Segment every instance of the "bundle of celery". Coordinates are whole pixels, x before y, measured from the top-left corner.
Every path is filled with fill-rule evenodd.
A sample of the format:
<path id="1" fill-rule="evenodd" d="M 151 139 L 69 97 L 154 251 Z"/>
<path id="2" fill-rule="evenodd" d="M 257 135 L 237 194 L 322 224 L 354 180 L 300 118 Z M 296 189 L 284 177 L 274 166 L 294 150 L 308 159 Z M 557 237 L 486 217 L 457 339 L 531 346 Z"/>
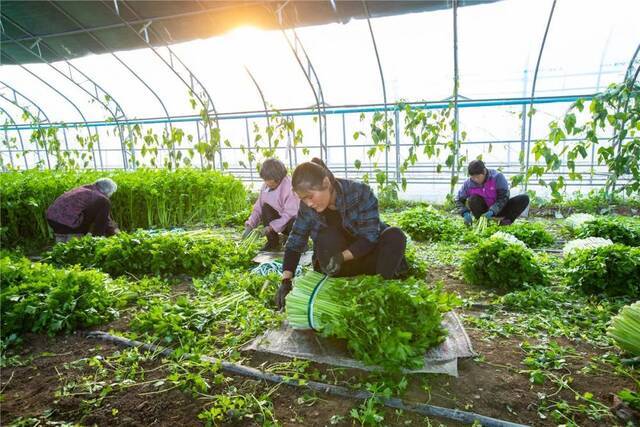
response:
<path id="1" fill-rule="evenodd" d="M 442 342 L 447 334 L 441 325 L 442 314 L 461 303 L 456 296 L 443 292 L 439 287 L 429 288 L 424 281 L 413 278 L 403 281 L 382 279 L 378 276 L 360 276 L 352 278 L 331 278 L 316 272 L 309 272 L 295 280 L 293 289 L 286 298 L 287 319 L 292 328 L 305 329 L 312 328 L 324 335 L 344 339 L 355 358 L 369 365 L 377 365 L 388 371 L 396 371 L 403 368 L 414 369 L 423 367 L 425 350 Z"/>
<path id="2" fill-rule="evenodd" d="M 634 356 L 640 356 L 640 300 L 621 309 L 618 315 L 613 318 L 610 326 L 607 332 L 610 337 L 612 337 L 620 348 L 628 352 Z"/>
<path id="3" fill-rule="evenodd" d="M 239 246 L 244 249 L 249 249 L 252 245 L 256 243 L 259 238 L 261 237 L 261 233 L 257 230 L 253 229 L 248 236 L 241 241 Z"/>
<path id="4" fill-rule="evenodd" d="M 488 224 L 488 220 L 486 216 L 482 215 L 477 221 L 475 225 L 474 226 L 474 232 L 479 235 L 484 233 L 487 228 Z"/>

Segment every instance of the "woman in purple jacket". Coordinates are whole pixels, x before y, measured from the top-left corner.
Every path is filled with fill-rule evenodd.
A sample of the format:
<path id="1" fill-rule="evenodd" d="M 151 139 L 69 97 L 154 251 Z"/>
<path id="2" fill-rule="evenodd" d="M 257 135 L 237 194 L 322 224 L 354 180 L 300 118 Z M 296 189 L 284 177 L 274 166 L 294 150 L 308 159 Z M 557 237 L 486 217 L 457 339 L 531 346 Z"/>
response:
<path id="1" fill-rule="evenodd" d="M 261 250 L 268 251 L 276 251 L 281 249 L 279 233 L 286 235 L 290 233 L 300 205 L 300 200 L 292 189 L 291 180 L 287 175 L 286 166 L 279 160 L 271 158 L 265 160 L 261 167 L 260 176 L 264 182 L 252 212 L 245 224 L 245 230 L 242 237 L 245 238 L 261 223 L 260 233 L 267 238 L 267 242 Z"/>
<path id="2" fill-rule="evenodd" d="M 487 169 L 481 160 L 472 160 L 468 166 L 468 173 L 470 177 L 465 181 L 456 198 L 456 205 L 464 219 L 465 224 L 472 225 L 472 214 L 477 220 L 482 214 L 489 219 L 494 217 L 500 218 L 500 225 L 509 225 L 514 222 L 527 207 L 529 203 L 529 197 L 526 193 L 509 198 L 510 192 L 508 183 L 503 174 L 493 169 Z"/>
<path id="3" fill-rule="evenodd" d="M 84 235 L 90 232 L 97 236 L 110 236 L 119 232 L 118 227 L 111 217 L 111 203 L 110 198 L 117 189 L 117 184 L 109 178 L 100 178 L 93 184 L 79 187 L 66 192 L 57 198 L 47 210 L 46 219 L 56 235 L 56 242 L 65 242 L 74 237 Z"/>

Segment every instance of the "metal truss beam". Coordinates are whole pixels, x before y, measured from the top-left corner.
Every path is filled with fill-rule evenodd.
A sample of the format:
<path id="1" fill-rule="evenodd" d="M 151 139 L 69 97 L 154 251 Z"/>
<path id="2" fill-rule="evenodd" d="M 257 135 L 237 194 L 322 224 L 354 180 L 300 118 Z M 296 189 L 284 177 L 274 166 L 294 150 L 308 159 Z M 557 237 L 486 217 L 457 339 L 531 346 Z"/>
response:
<path id="1" fill-rule="evenodd" d="M 37 53 L 23 45 L 18 43 L 24 50 L 36 57 L 66 79 L 71 82 L 104 107 L 113 118 L 119 131 L 118 131 L 122 152 L 123 164 L 126 170 L 129 162 L 126 152 L 126 144 L 123 130 L 124 126 L 121 121 L 128 122 L 128 118 L 119 104 L 112 95 L 105 90 L 92 79 L 73 64 L 63 55 L 64 61 L 68 68 L 53 65 L 42 56 L 39 47 Z M 26 34 L 30 33 L 5 16 L 5 20 Z M 54 53 L 58 53 L 47 44 L 41 41 L 42 45 Z M 128 127 L 129 138 L 131 138 L 131 129 Z M 76 74 L 78 74 L 84 79 L 77 79 Z M 131 157 L 135 158 L 134 152 L 130 152 Z M 98 139 L 97 144 L 101 144 Z M 102 160 L 100 157 L 100 162 L 102 165 Z"/>
<path id="2" fill-rule="evenodd" d="M 137 74 L 126 62 L 113 52 L 109 53 L 142 84 L 154 97 L 157 100 L 165 114 L 167 121 L 165 124 L 165 129 L 172 129 L 171 118 L 164 103 L 157 93 L 150 87 L 148 83 Z M 48 0 L 51 5 L 55 8 L 71 22 L 80 28 L 86 31 L 86 34 L 106 51 L 110 51 L 105 44 L 93 34 L 89 31 L 76 19 L 63 9 L 56 3 L 51 0 Z M 135 153 L 135 147 L 132 148 Z M 129 137 L 133 137 L 131 133 Z"/>
<path id="3" fill-rule="evenodd" d="M 48 125 L 51 123 L 49 118 L 41 107 L 29 98 L 5 82 L 0 81 L 0 97 L 11 103 L 21 110 L 24 111 L 33 116 L 30 106 L 37 111 L 36 120 L 36 124 L 39 131 L 42 132 L 41 124 L 44 123 Z M 36 154 L 39 160 L 41 160 L 40 152 L 36 148 Z M 24 143 L 23 145 L 21 134 L 19 133 L 23 150 L 24 152 Z M 65 145 L 67 149 L 66 140 L 66 130 L 62 129 L 65 134 Z M 28 168 L 27 162 L 25 157 L 25 166 Z"/>
<path id="4" fill-rule="evenodd" d="M 118 11 L 112 8 L 102 0 L 103 5 L 110 10 L 162 61 L 187 88 L 192 96 L 194 96 L 202 107 L 202 112 L 206 117 L 205 123 L 197 122 L 198 136 L 202 130 L 206 142 L 210 144 L 210 125 L 211 127 L 210 108 L 214 114 L 213 121 L 214 128 L 218 129 L 219 133 L 218 115 L 211 97 L 208 91 L 200 81 L 189 68 L 170 47 L 166 39 L 152 27 L 153 21 L 150 20 L 146 22 L 142 29 L 138 31 L 122 17 Z M 148 35 L 149 32 L 164 44 L 167 52 L 165 57 L 161 52 L 150 43 Z M 140 19 L 136 12 L 123 0 L 119 1 L 136 19 Z M 223 167 L 223 162 L 219 146 L 218 148 L 219 160 L 221 170 Z M 215 161 L 213 158 L 212 164 L 215 169 Z M 145 34 L 144 38 L 141 33 Z"/>

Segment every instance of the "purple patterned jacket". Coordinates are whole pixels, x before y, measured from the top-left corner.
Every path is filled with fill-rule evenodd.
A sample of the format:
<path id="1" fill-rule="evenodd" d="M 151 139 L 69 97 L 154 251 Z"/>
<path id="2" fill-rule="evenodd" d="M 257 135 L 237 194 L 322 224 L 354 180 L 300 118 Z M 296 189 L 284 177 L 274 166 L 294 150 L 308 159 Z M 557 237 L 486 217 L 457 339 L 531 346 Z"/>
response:
<path id="1" fill-rule="evenodd" d="M 92 212 L 94 217 L 96 211 L 104 209 L 110 211 L 111 205 L 110 199 L 97 189 L 96 185 L 85 185 L 66 192 L 57 198 L 47 210 L 46 217 L 47 219 L 70 228 L 79 228 L 83 223 L 85 219 L 85 213 Z M 109 219 L 103 230 L 94 230 L 94 234 L 99 235 L 105 235 L 109 236 L 115 234 L 118 225 L 113 221 L 109 212 Z"/>
<path id="2" fill-rule="evenodd" d="M 466 200 L 470 197 L 476 195 L 482 197 L 491 211 L 496 215 L 501 211 L 508 202 L 510 193 L 508 183 L 503 174 L 493 169 L 487 169 L 488 174 L 483 184 L 478 184 L 468 178 L 463 184 L 457 195 L 455 202 L 460 214 L 463 215 L 470 210 L 466 205 Z"/>

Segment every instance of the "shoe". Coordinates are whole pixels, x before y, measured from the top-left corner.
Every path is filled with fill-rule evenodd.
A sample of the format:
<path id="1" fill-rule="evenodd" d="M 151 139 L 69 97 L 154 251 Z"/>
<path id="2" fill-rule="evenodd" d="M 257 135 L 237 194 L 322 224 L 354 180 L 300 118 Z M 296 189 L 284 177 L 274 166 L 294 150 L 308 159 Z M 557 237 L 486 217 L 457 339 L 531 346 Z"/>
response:
<path id="1" fill-rule="evenodd" d="M 513 222 L 511 220 L 507 218 L 503 218 L 500 222 L 499 225 L 502 226 L 507 226 L 512 224 Z"/>

